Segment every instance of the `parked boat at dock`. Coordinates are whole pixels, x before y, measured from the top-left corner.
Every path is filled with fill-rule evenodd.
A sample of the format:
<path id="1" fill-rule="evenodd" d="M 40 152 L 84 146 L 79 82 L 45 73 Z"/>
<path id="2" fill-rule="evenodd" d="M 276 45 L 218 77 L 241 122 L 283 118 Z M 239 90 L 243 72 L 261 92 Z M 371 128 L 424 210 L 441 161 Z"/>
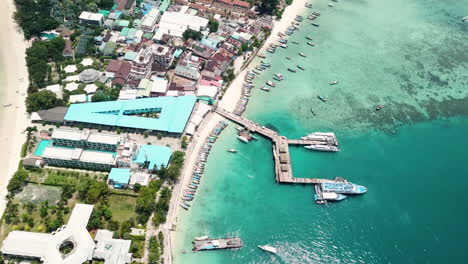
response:
<path id="1" fill-rule="evenodd" d="M 357 185 L 353 183 L 345 181 L 343 182 L 330 182 L 322 183 L 321 182 L 320 187 L 323 192 L 333 192 L 341 194 L 363 194 L 367 192 L 367 188 L 361 185 Z"/>
<path id="2" fill-rule="evenodd" d="M 248 139 L 242 136 L 237 136 L 237 140 L 238 139 L 243 142 L 246 143 L 250 142 L 249 141 Z"/>
<path id="3" fill-rule="evenodd" d="M 321 145 L 317 144 L 315 145 L 311 145 L 305 146 L 306 149 L 318 151 L 327 152 L 338 152 L 339 150 L 336 146 L 326 145 Z"/>
<path id="4" fill-rule="evenodd" d="M 345 195 L 333 192 L 325 192 L 322 190 L 320 185 L 315 185 L 315 191 L 314 198 L 316 202 L 320 204 L 324 203 L 328 201 L 339 201 L 343 200 L 348 197 Z"/>

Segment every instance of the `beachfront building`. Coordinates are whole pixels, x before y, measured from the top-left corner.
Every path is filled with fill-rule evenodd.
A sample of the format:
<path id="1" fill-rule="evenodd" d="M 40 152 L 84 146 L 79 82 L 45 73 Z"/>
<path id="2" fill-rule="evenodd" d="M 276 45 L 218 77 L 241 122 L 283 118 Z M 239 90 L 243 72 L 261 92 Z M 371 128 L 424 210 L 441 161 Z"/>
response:
<path id="1" fill-rule="evenodd" d="M 143 98 L 134 100 L 118 101 L 96 102 L 84 104 L 74 104 L 70 106 L 65 116 L 65 120 L 66 124 L 81 124 L 89 126 L 99 126 L 103 128 L 115 129 L 117 127 L 125 128 L 129 131 L 135 131 L 166 132 L 170 134 L 182 134 L 184 130 L 197 100 L 195 96 L 191 96 L 169 97 L 165 97 Z"/>
<path id="2" fill-rule="evenodd" d="M 82 24 L 86 24 L 102 26 L 104 23 L 104 15 L 99 13 L 93 13 L 85 11 L 83 11 L 79 17 L 81 25 Z"/>
<path id="3" fill-rule="evenodd" d="M 138 148 L 134 157 L 133 163 L 138 164 L 140 168 L 149 169 L 150 171 L 154 171 L 160 169 L 162 165 L 167 168 L 167 166 L 170 160 L 172 153 L 170 148 L 166 146 L 150 145 L 140 145 Z"/>
<path id="4" fill-rule="evenodd" d="M 103 260 L 107 264 L 123 264 L 132 262 L 132 255 L 129 251 L 131 243 L 131 240 L 115 239 L 112 238 L 113 232 L 106 230 L 98 230 L 94 240 L 86 228 L 93 209 L 93 205 L 81 204 L 76 204 L 69 219 L 68 223 L 51 233 L 44 233 L 20 231 L 11 231 L 2 243 L 1 250 L 5 257 L 12 257 L 37 260 L 49 264 L 79 264 L 94 260 Z M 65 249 L 73 249 L 70 251 Z"/>
<path id="5" fill-rule="evenodd" d="M 121 136 L 103 133 L 96 133 L 89 130 L 79 130 L 60 128 L 56 128 L 53 132 L 51 136 L 54 145 L 71 147 L 78 148 L 84 148 L 96 150 L 109 151 L 116 151 L 118 144 L 123 141 Z"/>
<path id="6" fill-rule="evenodd" d="M 159 20 L 161 16 L 160 12 L 158 9 L 154 8 L 149 11 L 149 12 L 142 20 L 140 26 L 140 28 L 142 31 L 151 33 L 154 32 L 155 28 L 156 28 L 156 24 Z"/>
<path id="7" fill-rule="evenodd" d="M 42 153 L 42 158 L 46 164 L 52 166 L 74 168 L 90 170 L 103 171 L 109 171 L 116 166 L 116 160 L 115 153 L 111 152 L 97 151 L 87 150 L 80 148 L 61 147 L 49 145 L 50 146 L 45 147 Z"/>
<path id="8" fill-rule="evenodd" d="M 181 38 L 186 29 L 190 28 L 190 29 L 198 31 L 206 31 L 208 24 L 208 19 L 181 12 L 173 12 L 165 11 L 160 20 L 158 29 L 153 37 L 154 41 L 162 41 L 164 35 L 168 35 L 173 37 L 177 37 Z"/>
<path id="9" fill-rule="evenodd" d="M 197 81 L 200 77 L 200 73 L 199 68 L 201 60 L 198 56 L 194 56 L 192 52 L 187 52 L 183 58 L 181 58 L 176 67 L 174 73 L 179 76 L 189 79 Z"/>

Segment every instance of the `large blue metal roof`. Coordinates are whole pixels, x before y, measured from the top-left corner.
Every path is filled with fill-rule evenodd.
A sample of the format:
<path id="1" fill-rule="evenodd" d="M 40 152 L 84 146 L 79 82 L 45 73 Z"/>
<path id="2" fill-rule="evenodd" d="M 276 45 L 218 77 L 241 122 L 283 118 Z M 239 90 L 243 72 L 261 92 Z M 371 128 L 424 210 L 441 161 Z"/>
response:
<path id="1" fill-rule="evenodd" d="M 89 103 L 77 104 L 72 104 L 66 114 L 64 120 L 67 121 L 79 122 L 127 128 L 134 128 L 148 130 L 164 131 L 172 133 L 182 133 L 194 107 L 196 100 L 196 96 L 182 96 L 180 97 L 161 97 L 149 98 L 121 101 L 113 101 Z M 159 118 L 151 118 L 139 116 L 134 114 L 141 114 L 147 112 L 160 112 Z"/>
<path id="2" fill-rule="evenodd" d="M 161 165 L 163 165 L 167 168 L 172 152 L 170 148 L 166 146 L 150 145 L 140 145 L 136 159 L 132 161 L 135 163 L 142 164 L 148 161 L 149 163 L 148 169 L 160 169 Z"/>

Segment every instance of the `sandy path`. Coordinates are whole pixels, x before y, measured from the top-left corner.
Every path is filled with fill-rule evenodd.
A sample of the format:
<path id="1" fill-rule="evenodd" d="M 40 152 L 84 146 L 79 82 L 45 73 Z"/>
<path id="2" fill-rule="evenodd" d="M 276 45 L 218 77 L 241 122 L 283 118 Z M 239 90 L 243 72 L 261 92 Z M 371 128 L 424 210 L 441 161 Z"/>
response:
<path id="1" fill-rule="evenodd" d="M 24 40 L 22 34 L 18 31 L 18 27 L 12 18 L 13 13 L 15 8 L 12 0 L 7 0 L 2 6 L 0 10 L 0 67 L 1 71 L 0 76 L 0 144 L 1 148 L 0 155 L 0 214 L 3 214 L 6 205 L 5 197 L 7 193 L 6 186 L 13 173 L 16 171 L 20 156 L 21 147 L 24 142 L 26 137 L 23 131 L 29 124 L 28 117 L 26 113 L 24 102 L 28 85 L 28 75 L 24 57 L 27 44 Z M 12 106 L 3 107 L 10 104 Z"/>

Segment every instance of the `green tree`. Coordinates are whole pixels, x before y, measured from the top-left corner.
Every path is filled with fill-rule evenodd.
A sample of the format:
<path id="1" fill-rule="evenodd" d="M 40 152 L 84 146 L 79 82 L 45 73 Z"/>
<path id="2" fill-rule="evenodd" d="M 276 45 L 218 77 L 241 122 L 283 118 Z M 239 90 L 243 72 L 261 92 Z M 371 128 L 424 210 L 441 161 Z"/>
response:
<path id="1" fill-rule="evenodd" d="M 219 23 L 217 20 L 211 17 L 209 20 L 208 27 L 211 33 L 212 32 L 216 32 L 218 31 Z"/>
<path id="2" fill-rule="evenodd" d="M 27 98 L 26 99 L 26 104 L 27 112 L 32 113 L 30 112 L 35 112 L 41 110 L 48 109 L 59 106 L 63 106 L 65 105 L 63 101 L 63 100 L 57 98 L 55 94 L 53 92 L 46 90 L 45 90 L 38 92 L 29 94 Z"/>
<path id="3" fill-rule="evenodd" d="M 196 31 L 189 28 L 185 30 L 182 36 L 185 41 L 189 39 L 191 39 L 197 41 L 201 40 L 202 38 L 202 33 L 200 31 Z"/>

